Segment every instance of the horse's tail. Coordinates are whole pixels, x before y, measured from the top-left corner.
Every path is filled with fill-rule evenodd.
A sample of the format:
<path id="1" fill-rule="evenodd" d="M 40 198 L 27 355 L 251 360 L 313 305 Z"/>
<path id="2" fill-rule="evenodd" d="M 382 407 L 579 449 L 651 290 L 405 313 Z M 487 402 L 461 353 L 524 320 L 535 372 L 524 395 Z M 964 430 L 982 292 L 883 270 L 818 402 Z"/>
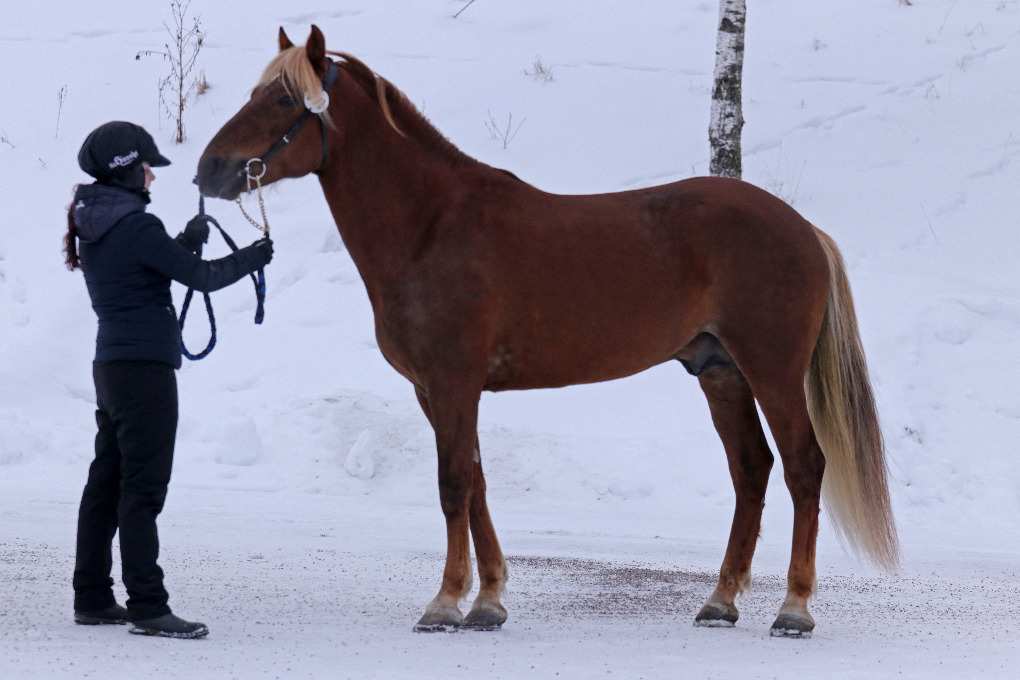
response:
<path id="1" fill-rule="evenodd" d="M 826 507 L 841 537 L 856 551 L 861 552 L 882 568 L 896 568 L 899 555 L 897 533 L 892 515 L 883 440 L 843 258 L 831 236 L 815 229 L 827 257 L 830 273 L 830 289 L 826 313 L 805 382 L 805 389 L 811 422 L 826 461 L 822 492 Z"/>

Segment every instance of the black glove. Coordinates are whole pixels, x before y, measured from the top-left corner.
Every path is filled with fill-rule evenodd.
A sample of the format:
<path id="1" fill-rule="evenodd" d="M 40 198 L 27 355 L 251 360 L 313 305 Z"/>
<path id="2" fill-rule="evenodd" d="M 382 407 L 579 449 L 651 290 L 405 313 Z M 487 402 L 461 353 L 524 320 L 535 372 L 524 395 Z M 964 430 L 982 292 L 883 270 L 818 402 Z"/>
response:
<path id="1" fill-rule="evenodd" d="M 268 265 L 271 261 L 273 257 L 274 251 L 273 241 L 267 237 L 254 242 L 252 245 L 256 252 L 262 256 L 264 260 L 264 265 Z"/>
<path id="2" fill-rule="evenodd" d="M 209 238 L 210 230 L 208 223 L 203 217 L 195 217 L 188 222 L 183 232 L 177 237 L 177 241 L 183 246 L 194 252 L 201 250 L 203 244 L 207 243 Z"/>

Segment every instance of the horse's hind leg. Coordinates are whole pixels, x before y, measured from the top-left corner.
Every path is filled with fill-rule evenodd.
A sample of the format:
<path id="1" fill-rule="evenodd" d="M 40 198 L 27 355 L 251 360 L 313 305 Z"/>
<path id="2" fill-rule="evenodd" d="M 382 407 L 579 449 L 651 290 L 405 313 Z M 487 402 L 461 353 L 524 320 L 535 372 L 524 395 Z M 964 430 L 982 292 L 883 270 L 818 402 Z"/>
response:
<path id="1" fill-rule="evenodd" d="M 785 480 L 793 501 L 794 515 L 792 550 L 788 573 L 788 589 L 786 598 L 772 627 L 772 635 L 798 637 L 810 635 L 815 623 L 806 606 L 815 586 L 815 561 L 820 499 L 825 460 L 814 434 L 808 411 L 802 377 L 798 380 L 791 379 L 782 390 L 761 390 L 756 393 L 779 449 L 783 464 Z"/>
<path id="2" fill-rule="evenodd" d="M 497 630 L 507 619 L 507 612 L 500 601 L 508 575 L 504 557 L 488 510 L 486 498 L 486 484 L 482 468 L 480 450 L 476 442 L 473 470 L 474 474 L 469 513 L 470 521 L 470 528 L 476 552 L 480 582 L 480 589 L 470 612 L 464 620 L 464 627 L 476 630 Z"/>
<path id="3" fill-rule="evenodd" d="M 707 398 L 715 427 L 724 446 L 736 497 L 736 504 L 730 535 L 717 586 L 695 619 L 695 624 L 705 626 L 732 626 L 739 616 L 735 603 L 736 596 L 749 587 L 751 563 L 759 533 L 762 510 L 773 457 L 764 435 L 749 385 L 738 369 L 731 363 L 713 365 L 699 374 L 700 385 Z"/>
<path id="4" fill-rule="evenodd" d="M 738 349 L 734 354 L 741 366 L 770 427 L 782 460 L 785 480 L 793 501 L 794 517 L 791 558 L 789 566 L 787 596 L 772 627 L 773 636 L 801 637 L 810 635 L 815 625 L 806 605 L 815 588 L 815 561 L 820 499 L 825 460 L 814 434 L 805 396 L 804 379 L 811 353 L 806 341 L 799 344 L 793 339 L 778 346 L 787 348 L 785 352 L 768 354 L 749 346 Z M 806 332 L 801 338 L 811 337 Z"/>

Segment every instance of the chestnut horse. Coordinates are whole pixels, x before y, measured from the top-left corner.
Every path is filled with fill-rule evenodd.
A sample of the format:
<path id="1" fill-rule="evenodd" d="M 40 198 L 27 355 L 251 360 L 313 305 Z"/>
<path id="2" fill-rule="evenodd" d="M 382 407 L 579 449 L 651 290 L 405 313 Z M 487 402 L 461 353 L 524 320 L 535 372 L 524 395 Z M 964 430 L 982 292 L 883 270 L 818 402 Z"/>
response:
<path id="1" fill-rule="evenodd" d="M 428 605 L 415 630 L 496 629 L 508 616 L 500 600 L 508 573 L 488 508 L 476 425 L 481 392 L 559 387 L 621 378 L 674 359 L 699 379 L 727 456 L 737 505 L 718 584 L 695 619 L 700 625 L 732 625 L 738 619 L 735 597 L 747 588 L 772 458 L 755 406 L 757 400 L 778 446 L 795 511 L 787 595 L 771 631 L 776 635 L 807 636 L 815 625 L 806 605 L 814 587 L 820 495 L 846 542 L 883 567 L 896 565 L 898 549 L 889 500 L 883 444 L 843 262 L 833 241 L 781 200 L 741 180 L 695 178 L 637 191 L 570 197 L 545 193 L 511 174 L 468 157 L 436 131 L 397 89 L 349 54 L 327 51 L 323 34 L 314 25 L 305 47 L 294 47 L 281 28 L 278 53 L 244 105 L 210 142 L 199 162 L 198 185 L 205 196 L 234 199 L 245 189 L 245 162 L 268 153 L 264 183 L 316 173 L 341 236 L 368 289 L 380 351 L 412 385 L 437 438 L 439 495 L 447 529 L 447 555 L 439 593 Z M 470 532 L 476 553 L 481 588 L 466 618 L 458 606 L 471 587 Z M 303 127 L 297 121 L 319 117 Z"/>

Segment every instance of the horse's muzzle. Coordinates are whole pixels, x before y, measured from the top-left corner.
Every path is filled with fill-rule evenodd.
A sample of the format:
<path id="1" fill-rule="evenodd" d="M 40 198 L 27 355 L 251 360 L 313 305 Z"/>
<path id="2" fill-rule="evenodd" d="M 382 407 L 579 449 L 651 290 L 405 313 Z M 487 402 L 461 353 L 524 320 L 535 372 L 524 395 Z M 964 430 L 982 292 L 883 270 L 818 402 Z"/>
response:
<path id="1" fill-rule="evenodd" d="M 195 182 L 203 196 L 231 200 L 235 199 L 245 190 L 245 174 L 244 169 L 245 159 L 227 159 L 216 156 L 203 156 L 199 162 Z"/>

